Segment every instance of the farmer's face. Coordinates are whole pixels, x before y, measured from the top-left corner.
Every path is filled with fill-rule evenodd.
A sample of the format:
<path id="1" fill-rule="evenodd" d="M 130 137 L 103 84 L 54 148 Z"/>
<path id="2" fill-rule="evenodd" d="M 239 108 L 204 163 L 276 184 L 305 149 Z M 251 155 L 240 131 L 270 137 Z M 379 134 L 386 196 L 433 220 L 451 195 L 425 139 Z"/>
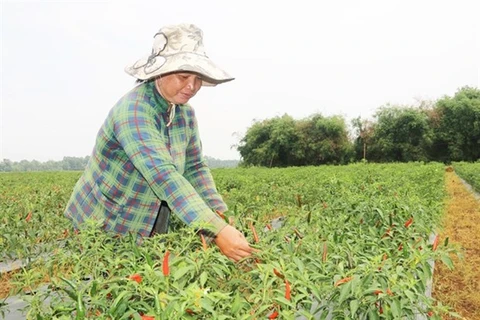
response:
<path id="1" fill-rule="evenodd" d="M 158 89 L 163 98 L 172 103 L 177 104 L 184 104 L 188 102 L 200 89 L 202 85 L 202 81 L 201 77 L 195 74 L 189 73 L 182 73 L 175 73 L 163 76 L 156 80 Z"/>

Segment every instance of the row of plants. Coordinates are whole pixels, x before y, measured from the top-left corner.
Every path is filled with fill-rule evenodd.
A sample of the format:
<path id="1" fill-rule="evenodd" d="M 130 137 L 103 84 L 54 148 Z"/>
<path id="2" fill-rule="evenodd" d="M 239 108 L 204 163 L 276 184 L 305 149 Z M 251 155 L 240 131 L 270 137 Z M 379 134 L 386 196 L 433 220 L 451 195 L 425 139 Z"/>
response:
<path id="1" fill-rule="evenodd" d="M 51 252 L 57 241 L 66 237 L 71 224 L 62 215 L 73 186 L 81 174 L 77 172 L 62 172 L 46 173 L 34 172 L 30 173 L 20 172 L 18 173 L 0 173 L 0 230 L 0 262 L 15 259 L 32 259 L 47 252 Z"/>
<path id="2" fill-rule="evenodd" d="M 453 165 L 456 173 L 471 186 L 472 186 L 475 191 L 480 192 L 480 161 L 475 162 L 454 162 Z"/>
<path id="3" fill-rule="evenodd" d="M 276 169 L 252 168 L 220 169 L 213 170 L 217 186 L 230 208 L 225 218 L 243 232 L 258 251 L 253 257 L 236 264 L 225 258 L 211 242 L 176 221 L 174 232 L 146 239 L 139 245 L 135 236 L 118 237 L 100 230 L 101 221 L 92 221 L 76 235 L 61 213 L 79 173 L 28 173 L 23 180 L 0 174 L 2 205 L 9 210 L 1 223 L 9 236 L 2 236 L 2 249 L 10 255 L 25 257 L 36 255 L 29 265 L 13 275 L 11 295 L 20 295 L 27 303 L 26 317 L 40 319 L 247 319 L 412 319 L 419 315 L 438 319 L 450 309 L 425 294 L 432 273 L 431 262 L 437 260 L 451 267 L 449 240 L 435 237 L 442 211 L 444 194 L 444 167 L 440 164 L 366 164 Z M 23 245 L 22 240 L 31 245 L 40 245 L 49 256 L 39 256 L 38 251 Z M 272 220 L 279 217 L 283 219 L 281 228 L 272 227 Z M 10 181 L 9 187 L 3 189 L 3 181 Z M 20 239 L 12 234 L 23 234 Z"/>

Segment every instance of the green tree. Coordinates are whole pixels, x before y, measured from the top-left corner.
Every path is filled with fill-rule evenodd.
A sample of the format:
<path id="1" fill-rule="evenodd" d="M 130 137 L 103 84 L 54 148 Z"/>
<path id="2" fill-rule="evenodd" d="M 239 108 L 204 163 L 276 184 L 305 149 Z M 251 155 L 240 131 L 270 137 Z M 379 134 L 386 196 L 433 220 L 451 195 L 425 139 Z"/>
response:
<path id="1" fill-rule="evenodd" d="M 266 166 L 270 167 L 275 166 L 287 166 L 295 159 L 294 149 L 297 139 L 295 131 L 295 122 L 292 117 L 285 115 L 284 116 L 260 121 L 255 121 L 253 125 L 248 129 L 246 134 L 241 140 L 237 148 L 243 159 L 243 163 L 249 165 Z"/>
<path id="2" fill-rule="evenodd" d="M 370 153 L 371 160 L 378 162 L 397 162 L 420 161 L 428 161 L 428 150 L 432 143 L 432 130 L 429 124 L 429 119 L 426 113 L 419 108 L 400 106 L 395 106 L 387 105 L 380 108 L 375 114 L 376 124 L 374 125 Z"/>
<path id="3" fill-rule="evenodd" d="M 463 87 L 457 91 L 453 97 L 446 96 L 436 102 L 436 120 L 434 143 L 431 152 L 434 157 L 441 161 L 447 162 L 456 161 L 474 161 L 480 159 L 480 90 L 472 87 Z"/>
<path id="4" fill-rule="evenodd" d="M 347 163 L 352 158 L 353 150 L 348 137 L 348 131 L 344 120 L 341 116 L 324 117 L 318 113 L 308 118 L 296 121 L 290 116 L 286 115 L 262 121 L 257 121 L 249 128 L 237 147 L 237 149 L 242 157 L 244 165 L 252 165 L 276 167 L 329 164 L 340 164 Z"/>
<path id="5" fill-rule="evenodd" d="M 352 125 L 356 133 L 356 138 L 354 142 L 355 158 L 360 159 L 367 160 L 367 149 L 368 149 L 374 134 L 374 126 L 375 124 L 372 120 L 363 119 L 363 120 L 359 117 L 352 120 Z"/>
<path id="6" fill-rule="evenodd" d="M 3 160 L 0 164 L 0 172 L 9 172 L 13 171 L 13 162 L 9 159 L 3 159 Z"/>
<path id="7" fill-rule="evenodd" d="M 301 165 L 340 164 L 344 164 L 349 162 L 353 155 L 353 148 L 348 138 L 348 130 L 344 118 L 340 116 L 323 117 L 321 114 L 315 114 L 308 118 L 299 121 L 297 126 L 298 138 L 299 141 L 298 146 L 302 152 L 297 152 L 297 154 L 303 153 L 303 157 L 300 161 Z"/>

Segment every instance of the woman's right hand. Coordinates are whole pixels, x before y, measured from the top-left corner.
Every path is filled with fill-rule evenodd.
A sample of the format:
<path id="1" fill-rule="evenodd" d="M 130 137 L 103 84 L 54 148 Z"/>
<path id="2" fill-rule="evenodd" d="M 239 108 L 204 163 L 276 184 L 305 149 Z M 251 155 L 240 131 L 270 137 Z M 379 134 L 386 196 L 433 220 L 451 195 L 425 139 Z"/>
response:
<path id="1" fill-rule="evenodd" d="M 231 260 L 236 262 L 251 255 L 255 250 L 249 246 L 248 242 L 242 233 L 232 226 L 227 224 L 217 235 L 214 241 L 219 248 L 221 252 Z"/>

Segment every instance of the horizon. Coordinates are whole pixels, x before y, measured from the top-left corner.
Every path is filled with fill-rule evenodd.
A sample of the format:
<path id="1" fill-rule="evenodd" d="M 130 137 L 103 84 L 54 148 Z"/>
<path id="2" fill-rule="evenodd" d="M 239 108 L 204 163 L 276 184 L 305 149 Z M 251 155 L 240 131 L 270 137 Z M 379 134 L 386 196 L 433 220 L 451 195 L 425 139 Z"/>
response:
<path id="1" fill-rule="evenodd" d="M 55 162 L 59 162 L 64 160 L 64 158 L 75 158 L 80 159 L 88 157 L 90 157 L 90 155 L 85 155 L 87 156 L 63 156 L 61 160 L 50 159 L 43 161 L 35 159 L 28 159 L 14 160 L 7 158 L 0 159 L 0 162 L 4 162 L 6 160 L 13 161 L 11 162 L 18 163 L 22 161 L 26 161 L 30 162 L 37 161 L 41 163 L 45 163 L 51 161 Z M 234 159 L 222 159 L 211 157 L 207 155 L 203 156 L 208 160 L 209 157 L 211 160 L 220 161 L 240 161 L 242 160 Z"/>

